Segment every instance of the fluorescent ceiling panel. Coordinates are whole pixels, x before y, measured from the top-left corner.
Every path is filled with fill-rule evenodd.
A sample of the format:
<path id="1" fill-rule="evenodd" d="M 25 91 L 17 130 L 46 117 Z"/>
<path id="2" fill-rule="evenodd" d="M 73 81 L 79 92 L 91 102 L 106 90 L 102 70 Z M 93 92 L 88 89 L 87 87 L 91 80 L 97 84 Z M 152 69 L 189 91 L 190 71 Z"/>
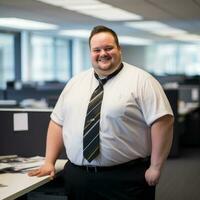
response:
<path id="1" fill-rule="evenodd" d="M 166 36 L 174 36 L 174 35 L 186 33 L 186 31 L 172 27 L 163 23 L 155 21 L 145 21 L 143 22 L 129 22 L 125 23 L 125 25 L 135 29 L 139 29 L 145 31 L 153 33 L 157 35 Z"/>
<path id="2" fill-rule="evenodd" d="M 142 38 L 138 38 L 129 36 L 119 36 L 119 40 L 120 44 L 131 45 L 147 45 L 152 44 L 152 40 Z M 91 30 L 80 29 L 77 29 L 73 30 L 63 30 L 59 32 L 59 35 L 71 37 L 83 38 L 88 39 L 90 35 Z"/>
<path id="3" fill-rule="evenodd" d="M 120 44 L 131 45 L 141 45 L 139 46 L 145 45 L 149 45 L 153 43 L 153 41 L 148 39 L 134 37 L 128 36 L 119 36 L 119 42 Z"/>
<path id="4" fill-rule="evenodd" d="M 52 24 L 45 23 L 36 21 L 28 20 L 17 18 L 0 18 L 0 26 L 5 27 L 13 28 L 15 29 L 32 30 L 53 30 L 57 29 L 57 26 Z"/>
<path id="5" fill-rule="evenodd" d="M 80 0 L 60 0 L 56 1 L 50 0 L 37 0 L 45 3 L 64 8 L 65 9 L 72 10 L 80 13 L 105 20 L 112 21 L 132 20 L 138 20 L 142 19 L 142 16 L 137 15 L 131 12 L 114 7 L 108 4 L 103 3 L 97 0 L 84 0 L 86 1 Z"/>
<path id="6" fill-rule="evenodd" d="M 144 30 L 151 31 L 152 29 L 156 29 L 160 28 L 158 29 L 166 28 L 167 25 L 156 21 L 145 21 L 141 22 L 128 22 L 124 24 L 126 25 L 133 28 Z"/>
<path id="7" fill-rule="evenodd" d="M 92 10 L 86 9 L 79 11 L 80 12 L 83 14 L 89 15 L 94 17 L 109 21 L 116 21 L 133 20 L 138 20 L 142 18 L 132 13 L 113 7 L 109 6 L 111 7 L 106 7 L 103 9 L 90 9 Z"/>
<path id="8" fill-rule="evenodd" d="M 89 38 L 89 36 L 91 31 L 89 30 L 79 29 L 81 30 L 76 29 L 74 30 L 63 30 L 58 33 L 59 35 L 71 37 L 85 38 Z"/>
<path id="9" fill-rule="evenodd" d="M 178 29 L 169 28 L 168 30 L 167 28 L 162 30 L 157 30 L 154 32 L 152 32 L 158 35 L 165 36 L 171 36 L 169 37 L 173 36 L 176 36 L 177 35 L 186 33 L 186 31 Z"/>
<path id="10" fill-rule="evenodd" d="M 96 0 L 88 0 L 84 1 L 80 0 L 70 1 L 72 0 L 68 1 L 70 0 L 64 0 L 64 2 L 61 6 L 67 9 L 76 11 L 83 10 L 88 9 L 86 10 L 97 9 L 105 9 L 103 8 L 112 7 L 108 4 L 106 4 Z"/>
<path id="11" fill-rule="evenodd" d="M 35 0 L 38 1 L 42 2 L 56 6 L 62 6 L 64 4 L 65 0 Z"/>
<path id="12" fill-rule="evenodd" d="M 183 34 L 181 35 L 179 35 L 171 38 L 181 41 L 190 42 L 200 42 L 200 35 L 192 34 Z"/>

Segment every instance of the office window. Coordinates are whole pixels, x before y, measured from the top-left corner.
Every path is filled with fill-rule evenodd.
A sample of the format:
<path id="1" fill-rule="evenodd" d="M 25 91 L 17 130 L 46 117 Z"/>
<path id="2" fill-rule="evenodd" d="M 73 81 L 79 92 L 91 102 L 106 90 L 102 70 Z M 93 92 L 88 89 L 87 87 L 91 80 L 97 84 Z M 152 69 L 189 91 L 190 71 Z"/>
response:
<path id="1" fill-rule="evenodd" d="M 195 75 L 200 75 L 200 69 L 199 65 L 200 61 L 200 45 L 190 44 L 160 44 L 158 45 L 154 45 L 147 47 L 147 70 L 153 73 L 158 75 L 169 74 L 176 74 Z"/>
<path id="2" fill-rule="evenodd" d="M 71 63 L 70 59 L 70 45 L 68 40 L 60 39 L 56 39 L 55 42 L 55 59 L 56 61 L 54 69 L 55 71 L 55 75 L 54 79 L 62 81 L 66 81 L 67 80 L 71 77 L 71 73 L 70 64 Z"/>
<path id="3" fill-rule="evenodd" d="M 179 60 L 179 67 L 180 73 L 184 73 L 188 75 L 200 75 L 200 45 L 182 45 L 181 49 L 180 47 Z"/>
<path id="4" fill-rule="evenodd" d="M 82 41 L 82 49 L 83 59 L 84 57 L 83 62 L 84 60 L 83 65 L 83 70 L 85 70 L 89 68 L 91 68 L 90 52 L 88 41 Z"/>
<path id="5" fill-rule="evenodd" d="M 31 80 L 34 81 L 45 81 L 54 80 L 65 81 L 69 79 L 70 75 L 70 70 L 69 41 L 46 36 L 32 35 L 31 40 Z"/>
<path id="6" fill-rule="evenodd" d="M 75 38 L 71 41 L 73 41 L 72 56 L 73 74 L 74 75 L 91 67 L 90 60 L 90 55 L 88 42 L 87 42 L 83 39 Z"/>
<path id="7" fill-rule="evenodd" d="M 167 44 L 165 45 L 155 45 L 147 47 L 147 70 L 155 74 L 161 75 L 166 74 L 172 74 L 176 73 L 176 55 L 177 47 L 173 45 Z"/>
<path id="8" fill-rule="evenodd" d="M 10 34 L 8 34 L 0 33 L 0 88 L 5 88 L 6 84 L 7 81 L 14 80 L 15 76 L 14 78 L 14 35 Z"/>

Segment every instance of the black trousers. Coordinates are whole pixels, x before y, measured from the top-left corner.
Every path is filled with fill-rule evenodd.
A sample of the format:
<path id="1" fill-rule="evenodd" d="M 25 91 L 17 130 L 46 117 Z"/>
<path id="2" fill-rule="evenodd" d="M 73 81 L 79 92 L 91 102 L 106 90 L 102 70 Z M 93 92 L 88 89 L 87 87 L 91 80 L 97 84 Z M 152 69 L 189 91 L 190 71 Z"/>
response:
<path id="1" fill-rule="evenodd" d="M 65 185 L 69 200 L 155 200 L 155 186 L 149 186 L 145 180 L 144 174 L 146 170 L 149 166 L 149 160 L 140 159 L 135 161 L 131 161 L 127 163 L 111 167 L 95 168 L 89 168 L 82 166 L 78 166 L 73 164 L 69 161 L 65 166 L 64 171 Z"/>

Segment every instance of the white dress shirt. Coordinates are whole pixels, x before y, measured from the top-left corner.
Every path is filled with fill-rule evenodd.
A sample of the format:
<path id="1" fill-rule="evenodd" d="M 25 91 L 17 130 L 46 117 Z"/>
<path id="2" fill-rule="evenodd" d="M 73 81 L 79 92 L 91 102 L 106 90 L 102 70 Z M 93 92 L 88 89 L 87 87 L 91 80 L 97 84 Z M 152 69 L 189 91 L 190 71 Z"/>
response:
<path id="1" fill-rule="evenodd" d="M 124 63 L 124 66 L 121 71 L 104 85 L 104 95 L 101 109 L 100 128 L 100 153 L 90 164 L 83 156 L 83 133 L 85 118 L 89 101 L 92 93 L 98 85 L 98 82 L 95 77 L 93 68 L 79 74 L 72 78 L 68 83 L 61 94 L 55 107 L 51 115 L 51 119 L 63 127 L 63 138 L 67 155 L 70 161 L 77 165 L 86 165 L 109 166 L 120 164 L 137 158 L 149 156 L 151 151 L 151 142 L 150 125 L 157 119 L 168 114 L 173 115 L 172 110 L 161 86 L 150 74 L 134 66 Z"/>

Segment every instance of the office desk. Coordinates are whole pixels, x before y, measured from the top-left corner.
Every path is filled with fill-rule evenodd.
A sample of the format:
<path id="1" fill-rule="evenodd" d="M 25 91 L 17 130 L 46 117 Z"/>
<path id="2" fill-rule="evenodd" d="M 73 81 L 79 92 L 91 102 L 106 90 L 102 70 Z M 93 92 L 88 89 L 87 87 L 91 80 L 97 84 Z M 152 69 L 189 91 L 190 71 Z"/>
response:
<path id="1" fill-rule="evenodd" d="M 190 113 L 195 110 L 200 106 L 198 102 L 191 102 L 189 103 L 179 102 L 178 114 L 181 116 L 184 116 Z"/>
<path id="2" fill-rule="evenodd" d="M 37 188 L 43 185 L 51 180 L 49 176 L 41 177 L 30 177 L 26 174 L 20 173 L 2 173 L 4 174 L 0 174 L 0 200 L 13 200 Z M 63 169 L 66 162 L 66 160 L 57 160 L 56 165 L 56 173 L 60 172 Z"/>

